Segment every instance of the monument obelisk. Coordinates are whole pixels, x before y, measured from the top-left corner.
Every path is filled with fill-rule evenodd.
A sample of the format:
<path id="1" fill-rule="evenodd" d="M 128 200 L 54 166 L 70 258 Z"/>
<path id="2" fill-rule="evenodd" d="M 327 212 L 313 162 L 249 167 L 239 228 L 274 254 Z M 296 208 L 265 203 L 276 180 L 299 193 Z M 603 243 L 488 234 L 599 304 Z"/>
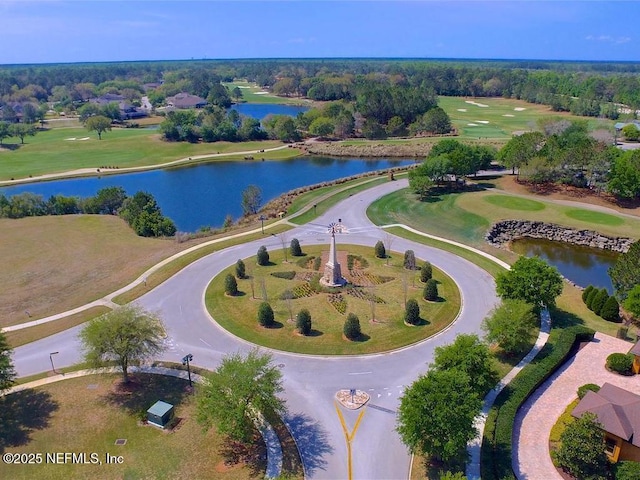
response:
<path id="1" fill-rule="evenodd" d="M 331 237 L 329 257 L 328 261 L 325 266 L 324 276 L 321 280 L 321 283 L 326 286 L 335 287 L 339 287 L 347 283 L 341 274 L 341 267 L 337 259 L 337 254 L 335 244 L 335 234 L 336 228 L 335 224 L 330 225 Z"/>

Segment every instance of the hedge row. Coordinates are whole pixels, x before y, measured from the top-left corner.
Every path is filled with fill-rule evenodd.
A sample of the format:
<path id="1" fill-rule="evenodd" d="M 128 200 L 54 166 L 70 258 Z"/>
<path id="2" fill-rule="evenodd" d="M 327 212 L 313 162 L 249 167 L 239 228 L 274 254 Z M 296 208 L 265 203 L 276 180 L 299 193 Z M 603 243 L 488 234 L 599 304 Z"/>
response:
<path id="1" fill-rule="evenodd" d="M 524 368 L 503 390 L 498 396 L 487 417 L 482 445 L 481 460 L 481 477 L 485 480 L 494 480 L 515 479 L 512 467 L 512 436 L 515 418 L 518 409 L 536 389 L 562 365 L 571 353 L 577 342 L 593 340 L 594 331 L 582 326 L 574 326 L 569 328 L 552 330 L 548 342 L 529 365 Z"/>

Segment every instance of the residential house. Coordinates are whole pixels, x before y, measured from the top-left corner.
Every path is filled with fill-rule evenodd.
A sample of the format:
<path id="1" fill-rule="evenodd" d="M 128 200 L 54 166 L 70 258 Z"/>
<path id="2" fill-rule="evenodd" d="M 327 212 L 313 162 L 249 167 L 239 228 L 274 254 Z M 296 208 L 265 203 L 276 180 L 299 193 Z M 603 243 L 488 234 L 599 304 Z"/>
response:
<path id="1" fill-rule="evenodd" d="M 172 97 L 167 97 L 166 100 L 167 107 L 171 108 L 180 109 L 198 108 L 202 108 L 206 106 L 208 102 L 204 99 L 198 96 L 189 94 L 185 92 L 181 92 Z"/>
<path id="2" fill-rule="evenodd" d="M 579 418 L 586 412 L 595 414 L 604 431 L 607 455 L 612 462 L 624 460 L 640 461 L 640 396 L 634 393 L 605 382 L 598 392 L 588 391 L 572 412 L 572 416 Z"/>

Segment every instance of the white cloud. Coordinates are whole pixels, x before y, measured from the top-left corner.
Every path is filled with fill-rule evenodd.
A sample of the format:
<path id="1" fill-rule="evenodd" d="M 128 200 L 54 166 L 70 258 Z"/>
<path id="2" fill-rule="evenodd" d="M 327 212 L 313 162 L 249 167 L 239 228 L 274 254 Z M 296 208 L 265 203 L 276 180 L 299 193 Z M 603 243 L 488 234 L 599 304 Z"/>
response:
<path id="1" fill-rule="evenodd" d="M 588 35 L 585 39 L 589 41 L 595 41 L 608 43 L 619 44 L 627 43 L 631 41 L 631 37 L 624 36 L 614 37 L 607 35 Z"/>

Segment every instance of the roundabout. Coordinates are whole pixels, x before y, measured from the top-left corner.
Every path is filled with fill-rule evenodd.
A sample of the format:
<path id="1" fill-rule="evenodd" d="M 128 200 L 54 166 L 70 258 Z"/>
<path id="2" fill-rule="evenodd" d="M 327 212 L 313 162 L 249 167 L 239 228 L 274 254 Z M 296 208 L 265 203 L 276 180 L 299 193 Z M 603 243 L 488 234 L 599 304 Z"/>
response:
<path id="1" fill-rule="evenodd" d="M 387 234 L 368 220 L 365 212 L 370 203 L 380 197 L 406 186 L 406 180 L 386 183 L 354 195 L 332 208 L 316 220 L 287 232 L 287 238 L 298 238 L 304 251 L 315 245 L 326 246 L 330 239 L 326 226 L 340 218 L 349 228 L 348 233 L 337 234 L 336 243 L 360 246 L 371 250 L 376 241 L 386 239 L 392 242 L 391 251 L 400 252 L 412 249 L 418 259 L 425 259 L 452 278 L 460 292 L 460 310 L 456 320 L 437 334 L 416 344 L 379 354 L 339 356 L 322 354 L 303 355 L 264 348 L 272 353 L 274 363 L 281 367 L 285 399 L 288 410 L 284 420 L 296 440 L 304 465 L 306 477 L 322 479 L 349 478 L 371 479 L 408 478 L 411 456 L 395 431 L 397 406 L 404 389 L 428 369 L 435 347 L 452 342 L 458 333 L 479 333 L 482 320 L 498 302 L 493 279 L 488 273 L 470 262 L 450 253 Z M 262 244 L 271 252 L 282 250 L 280 239 L 274 236 L 266 236 L 262 239 L 220 250 L 191 264 L 137 301 L 143 308 L 158 312 L 166 323 L 169 347 L 161 359 L 175 362 L 192 353 L 194 365 L 214 370 L 226 354 L 250 351 L 255 345 L 228 332 L 211 319 L 206 306 L 206 290 L 211 281 L 239 259 L 253 257 Z M 77 336 L 80 326 L 15 349 L 14 362 L 19 375 L 24 376 L 48 370 L 48 357 L 42 352 L 59 351 L 57 359 L 60 367 L 80 362 L 81 352 Z M 371 399 L 357 412 L 335 408 L 335 393 L 343 389 L 365 391 Z M 362 321 L 365 334 L 369 324 Z"/>

